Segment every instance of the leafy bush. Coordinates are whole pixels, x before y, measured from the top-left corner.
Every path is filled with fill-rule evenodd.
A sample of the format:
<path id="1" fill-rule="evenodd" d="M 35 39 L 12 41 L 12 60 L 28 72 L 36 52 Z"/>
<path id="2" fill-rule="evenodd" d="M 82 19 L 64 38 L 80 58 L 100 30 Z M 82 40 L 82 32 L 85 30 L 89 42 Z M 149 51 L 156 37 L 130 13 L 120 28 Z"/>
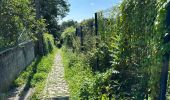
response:
<path id="1" fill-rule="evenodd" d="M 150 98 L 150 99 L 157 100 L 160 93 L 160 78 L 161 74 L 162 58 L 165 53 L 169 51 L 169 44 L 165 44 L 163 39 L 166 33 L 169 33 L 169 29 L 167 26 L 167 5 L 169 6 L 168 0 L 124 0 L 120 5 L 106 11 L 102 11 L 97 13 L 98 17 L 98 36 L 94 36 L 94 31 L 92 25 L 94 20 L 86 20 L 79 24 L 84 25 L 83 29 L 84 41 L 84 48 L 85 48 L 82 52 L 77 51 L 73 53 L 69 52 L 68 56 L 69 55 L 66 69 L 67 75 L 69 77 L 69 73 L 73 77 L 67 78 L 71 87 L 70 87 L 72 91 L 76 91 L 77 94 L 73 93 L 76 98 L 83 99 L 99 99 L 106 98 L 104 99 L 129 100 L 142 100 Z M 73 36 L 68 40 L 72 43 L 70 45 L 74 44 L 73 40 L 80 39 L 74 36 Z M 71 85 L 74 83 L 73 78 L 74 80 L 78 79 L 80 83 L 76 83 L 76 86 Z M 93 76 L 93 78 L 89 77 L 81 73 L 85 72 Z M 96 61 L 98 58 L 98 68 L 96 68 Z M 110 72 L 110 70 L 114 70 L 114 73 Z M 170 91 L 168 87 L 168 89 L 167 95 Z M 81 46 L 77 45 L 78 49 Z M 74 72 L 76 75 L 71 74 Z"/>
<path id="2" fill-rule="evenodd" d="M 47 54 L 51 52 L 55 47 L 54 41 L 54 37 L 50 34 L 47 33 L 43 34 L 43 40 L 44 44 L 43 42 L 44 46 L 44 50 L 45 54 Z"/>
<path id="3" fill-rule="evenodd" d="M 77 38 L 76 36 L 75 38 L 75 33 L 76 29 L 73 27 L 69 27 L 65 29 L 61 36 L 62 41 L 63 39 L 64 44 L 67 48 L 75 50 L 80 48 L 77 47 L 80 47 L 80 43 L 78 39 Z"/>
<path id="4" fill-rule="evenodd" d="M 0 24 L 0 49 L 4 50 L 5 49 L 9 47 L 11 47 L 17 45 L 18 43 L 25 42 L 32 39 L 35 39 L 35 36 L 37 32 L 38 31 L 42 32 L 44 29 L 44 22 L 42 19 L 38 20 L 36 19 L 34 7 L 32 4 L 33 2 L 30 0 L 11 0 L 13 1 L 7 0 L 1 0 L 0 3 L 1 8 L 0 9 L 1 13 L 0 14 L 1 23 Z"/>
<path id="5" fill-rule="evenodd" d="M 39 73 L 36 73 L 33 78 L 32 85 L 34 88 L 35 86 L 35 85 L 42 82 L 47 78 L 47 74 L 43 72 Z"/>
<path id="6" fill-rule="evenodd" d="M 94 80 L 85 80 L 80 90 L 80 97 L 82 100 L 91 99 L 97 100 L 100 99 L 109 100 L 113 99 L 114 100 L 115 97 L 117 97 L 113 94 L 115 94 L 115 90 L 114 92 L 116 86 L 118 87 L 119 86 L 118 82 L 117 82 L 112 79 L 114 77 L 112 77 L 113 75 L 111 74 L 117 74 L 117 72 L 113 69 L 111 70 L 106 71 L 108 72 L 102 73 L 98 73 L 94 76 L 96 77 L 92 79 Z M 115 87 L 113 87 L 114 85 Z"/>
<path id="7" fill-rule="evenodd" d="M 113 69 L 108 70 L 106 73 L 93 73 L 89 63 L 88 62 L 86 56 L 83 54 L 79 54 L 73 53 L 63 48 L 63 53 L 62 53 L 64 60 L 65 73 L 65 77 L 69 84 L 71 95 L 71 99 L 75 100 L 76 99 L 84 100 L 93 99 L 98 99 L 107 98 L 106 100 L 114 97 L 113 93 L 114 91 L 113 87 L 111 87 L 113 82 L 111 78 L 112 74 L 117 74 L 117 72 Z M 113 84 L 117 85 L 116 82 Z"/>

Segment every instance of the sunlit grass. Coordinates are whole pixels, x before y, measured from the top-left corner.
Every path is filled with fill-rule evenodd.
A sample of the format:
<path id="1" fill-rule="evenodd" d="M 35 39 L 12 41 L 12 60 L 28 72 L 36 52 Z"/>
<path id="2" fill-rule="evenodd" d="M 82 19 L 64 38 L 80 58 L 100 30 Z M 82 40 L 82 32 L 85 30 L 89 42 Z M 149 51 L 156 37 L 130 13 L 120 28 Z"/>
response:
<path id="1" fill-rule="evenodd" d="M 77 100 L 81 98 L 79 98 L 80 92 L 80 90 L 82 86 L 86 79 L 87 80 L 91 80 L 93 79 L 93 75 L 91 70 L 83 61 L 82 56 L 81 58 L 79 54 L 79 56 L 68 51 L 63 50 L 62 53 L 63 60 L 65 71 L 65 78 L 67 81 L 68 82 L 71 96 L 71 100 Z"/>

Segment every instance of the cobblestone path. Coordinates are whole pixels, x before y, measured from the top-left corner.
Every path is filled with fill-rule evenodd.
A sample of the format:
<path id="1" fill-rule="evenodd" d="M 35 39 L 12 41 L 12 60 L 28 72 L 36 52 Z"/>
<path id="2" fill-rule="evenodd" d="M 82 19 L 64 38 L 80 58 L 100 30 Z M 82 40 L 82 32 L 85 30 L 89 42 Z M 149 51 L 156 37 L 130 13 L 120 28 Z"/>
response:
<path id="1" fill-rule="evenodd" d="M 53 66 L 52 69 L 52 70 L 49 75 L 47 81 L 46 86 L 44 90 L 44 98 L 45 100 L 48 99 L 63 100 L 69 100 L 69 92 L 68 85 L 64 78 L 64 67 L 62 62 L 62 58 L 60 53 L 57 53 L 54 61 L 55 61 Z"/>

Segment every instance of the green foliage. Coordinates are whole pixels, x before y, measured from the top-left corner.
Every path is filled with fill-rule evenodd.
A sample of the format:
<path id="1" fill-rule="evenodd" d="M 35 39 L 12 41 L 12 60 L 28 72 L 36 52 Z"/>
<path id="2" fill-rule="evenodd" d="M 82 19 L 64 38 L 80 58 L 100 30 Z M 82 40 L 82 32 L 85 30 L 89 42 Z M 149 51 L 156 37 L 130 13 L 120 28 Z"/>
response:
<path id="1" fill-rule="evenodd" d="M 80 25 L 84 26 L 84 27 L 89 29 L 92 28 L 93 28 L 94 20 L 92 17 L 91 19 L 87 19 L 82 21 L 80 24 Z M 86 29 L 86 31 L 87 31 L 87 30 Z M 86 32 L 86 34 L 87 34 L 87 33 Z"/>
<path id="2" fill-rule="evenodd" d="M 66 46 L 71 49 L 75 50 L 78 45 L 79 47 L 79 41 L 76 40 L 78 40 L 75 36 L 75 28 L 73 27 L 69 27 L 65 29 L 61 36 L 61 38 Z"/>
<path id="3" fill-rule="evenodd" d="M 94 80 L 84 80 L 84 83 L 83 83 L 81 88 L 80 91 L 81 92 L 80 97 L 82 100 L 91 99 L 97 100 L 99 99 L 103 99 L 104 97 L 104 100 L 115 100 L 113 99 L 117 96 L 113 95 L 115 94 L 115 87 L 114 87 L 111 85 L 118 86 L 118 82 L 117 82 L 112 79 L 112 77 L 113 79 L 112 74 L 116 74 L 117 72 L 113 69 L 111 69 L 106 72 L 104 73 L 96 73 L 96 74 L 93 79 Z"/>
<path id="4" fill-rule="evenodd" d="M 80 93 L 80 89 L 82 85 L 86 78 L 87 79 L 93 79 L 93 75 L 91 69 L 87 66 L 89 65 L 85 63 L 85 59 L 81 59 L 85 57 L 82 55 L 78 55 L 74 54 L 71 52 L 66 50 L 66 49 L 62 48 L 63 50 L 62 54 L 63 60 L 65 71 L 65 77 L 69 84 L 70 91 L 71 95 L 71 99 L 74 100 L 80 99 L 79 97 Z"/>
<path id="5" fill-rule="evenodd" d="M 114 100 L 114 87 L 113 87 L 110 85 L 111 83 L 115 85 L 115 86 L 119 84 L 113 80 L 112 74 L 117 74 L 118 72 L 113 69 L 111 69 L 104 73 L 93 73 L 91 67 L 89 66 L 88 59 L 84 54 L 79 54 L 73 53 L 67 50 L 65 49 L 67 48 L 63 48 L 63 52 L 62 55 L 64 60 L 63 61 L 65 69 L 65 77 L 69 84 L 71 95 L 71 99 L 73 100 L 77 99 L 84 100 L 92 99 L 96 100 L 104 98 L 106 98 L 102 100 L 105 100 L 110 99 Z"/>
<path id="6" fill-rule="evenodd" d="M 56 37 L 59 35 L 57 34 L 56 34 L 59 29 L 58 20 L 61 19 L 66 16 L 67 12 L 69 12 L 69 5 L 67 1 L 68 0 L 40 0 L 40 6 L 41 12 L 40 12 L 42 16 L 46 21 L 47 29 L 50 34 L 53 34 L 54 37 Z"/>
<path id="7" fill-rule="evenodd" d="M 166 25 L 167 7 L 167 0 L 124 0 L 120 5 L 113 8 L 109 10 L 98 12 L 98 19 L 99 33 L 98 37 L 94 36 L 94 29 L 91 25 L 94 23 L 94 19 L 84 21 L 79 25 L 83 25 L 84 43 L 84 51 L 81 52 L 77 51 L 73 53 L 69 53 L 69 57 L 66 59 L 70 59 L 67 63 L 66 67 L 67 77 L 74 76 L 67 79 L 71 87 L 70 87 L 73 92 L 75 89 L 77 94 L 73 93 L 72 95 L 80 99 L 86 100 L 91 99 L 101 99 L 132 100 L 142 100 L 150 98 L 152 100 L 157 100 L 159 95 L 160 89 L 159 85 L 160 81 L 160 75 L 162 64 L 162 57 L 165 52 L 169 51 L 169 44 L 163 44 L 163 38 L 169 31 Z M 73 36 L 67 41 L 71 42 L 69 45 L 73 46 L 75 39 L 77 42 L 80 38 Z M 79 72 L 84 72 L 92 74 L 93 78 L 89 77 L 85 75 L 80 76 Z M 73 86 L 73 78 L 75 81 L 75 76 L 80 81 L 78 86 Z M 99 60 L 99 66 L 100 67 L 96 68 L 96 61 L 97 57 Z M 80 48 L 80 46 L 76 44 L 76 48 Z M 71 74 L 75 71 L 76 75 Z M 98 43 L 97 49 L 96 47 L 96 43 Z M 80 69 L 80 67 L 85 69 Z M 83 67 L 86 66 L 86 68 Z M 90 72 L 93 71 L 93 73 Z"/>
<path id="8" fill-rule="evenodd" d="M 16 87 L 22 86 L 22 85 L 27 83 L 29 81 L 29 77 L 33 77 L 32 76 L 34 73 L 34 68 L 37 66 L 35 66 L 38 61 L 39 63 L 40 59 L 41 58 L 38 58 L 34 60 L 31 64 L 31 65 L 28 66 L 24 71 L 20 73 L 19 77 L 14 81 L 13 86 Z"/>
<path id="9" fill-rule="evenodd" d="M 19 35 L 19 31 L 20 33 L 25 26 L 27 25 L 25 25 L 26 23 L 22 20 L 28 20 L 26 19 L 31 18 L 33 19 L 30 13 L 33 9 L 32 8 L 28 6 L 29 2 L 28 0 L 24 1 L 22 0 L 18 0 L 8 1 L 10 0 L 4 1 L 5 0 L 1 1 L 0 16 L 1 24 L 0 22 L 0 26 L 1 34 L 0 32 L 1 42 L 0 41 L 1 45 L 1 46 L 6 45 L 13 45 L 17 42 L 17 38 Z M 26 8 L 28 11 L 29 12 L 25 12 Z M 21 16 L 22 14 L 27 15 L 25 16 Z M 17 6 L 21 8 L 19 9 L 17 9 Z M 22 1 L 23 3 L 20 2 Z"/>
<path id="10" fill-rule="evenodd" d="M 46 33 L 44 34 L 43 35 L 43 40 L 44 44 L 43 42 L 44 46 L 44 50 L 45 54 L 47 54 L 51 52 L 55 47 L 54 41 L 54 37 L 51 35 L 47 33 Z"/>
<path id="11" fill-rule="evenodd" d="M 10 47 L 15 45 L 21 42 L 24 42 L 34 38 L 36 31 L 39 31 L 41 26 L 41 31 L 44 30 L 44 22 L 42 19 L 38 20 L 36 20 L 35 15 L 35 11 L 32 5 L 31 6 L 32 2 L 31 0 L 2 0 L 0 4 L 0 21 L 1 19 L 0 27 L 0 49 Z"/>
<path id="12" fill-rule="evenodd" d="M 83 46 L 84 52 L 86 52 L 90 51 L 89 54 L 92 50 L 94 52 L 92 52 L 93 54 L 96 50 L 95 51 L 96 43 L 96 39 L 94 31 L 95 31 L 94 28 L 94 19 L 92 18 L 93 19 L 89 19 L 83 20 L 80 24 L 81 27 L 82 25 L 83 39 Z"/>
<path id="13" fill-rule="evenodd" d="M 61 29 L 62 31 L 67 28 L 70 27 L 76 27 L 78 23 L 78 22 L 73 20 L 69 20 L 67 21 L 63 21 L 61 25 Z"/>

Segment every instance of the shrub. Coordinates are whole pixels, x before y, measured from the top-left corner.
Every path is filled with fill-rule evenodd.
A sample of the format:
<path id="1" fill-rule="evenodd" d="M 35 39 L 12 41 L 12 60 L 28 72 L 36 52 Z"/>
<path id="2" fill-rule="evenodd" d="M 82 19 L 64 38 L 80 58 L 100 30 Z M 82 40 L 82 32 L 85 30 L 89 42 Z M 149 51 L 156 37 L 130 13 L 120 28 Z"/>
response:
<path id="1" fill-rule="evenodd" d="M 46 33 L 42 35 L 44 36 L 43 37 L 44 41 L 43 40 L 44 44 L 43 42 L 44 46 L 44 50 L 45 54 L 47 54 L 51 52 L 54 48 L 55 46 L 54 41 L 54 37 L 50 34 Z"/>
<path id="2" fill-rule="evenodd" d="M 104 100 L 107 100 L 112 99 L 116 96 L 114 96 L 115 90 L 114 86 L 118 86 L 119 85 L 118 82 L 114 81 L 112 76 L 114 75 L 115 76 L 118 72 L 113 69 L 114 68 L 107 70 L 108 71 L 102 73 L 100 72 L 94 73 L 91 68 L 90 65 L 87 60 L 86 56 L 83 54 L 71 53 L 73 52 L 68 51 L 63 48 L 63 53 L 62 53 L 64 60 L 65 73 L 65 77 L 69 84 L 71 95 L 71 99 L 89 100 L 93 100 L 105 98 Z"/>
<path id="3" fill-rule="evenodd" d="M 76 36 L 75 38 L 75 28 L 73 27 L 69 27 L 65 29 L 61 36 L 61 37 L 63 41 L 65 46 L 70 49 L 76 50 L 78 46 L 79 48 L 80 45 L 79 38 L 78 40 Z"/>

